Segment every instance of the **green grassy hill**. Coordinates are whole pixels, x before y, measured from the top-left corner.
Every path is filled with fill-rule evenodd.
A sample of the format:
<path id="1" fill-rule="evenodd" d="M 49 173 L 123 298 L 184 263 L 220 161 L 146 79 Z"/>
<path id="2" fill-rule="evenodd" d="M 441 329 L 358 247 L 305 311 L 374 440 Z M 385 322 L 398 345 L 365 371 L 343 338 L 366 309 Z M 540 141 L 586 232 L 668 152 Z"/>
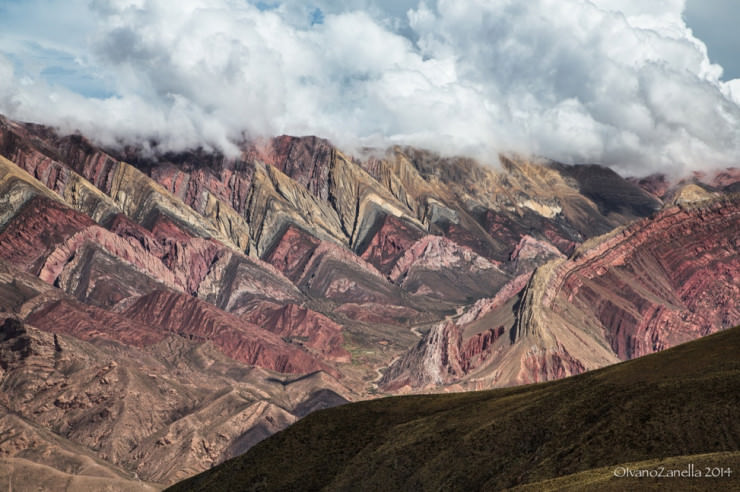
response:
<path id="1" fill-rule="evenodd" d="M 663 490 L 740 490 L 740 326 L 654 355 L 555 382 L 482 392 L 441 395 L 397 397 L 351 404 L 313 414 L 256 446 L 247 453 L 177 485 L 169 490 L 443 490 L 498 490 L 531 484 L 527 490 L 588 490 L 592 486 L 609 490 L 659 487 Z M 638 462 L 651 467 L 665 463 L 683 466 L 691 462 L 732 469 L 730 477 L 708 479 L 633 479 L 613 477 L 617 465 Z M 694 460 L 694 455 L 714 453 Z"/>

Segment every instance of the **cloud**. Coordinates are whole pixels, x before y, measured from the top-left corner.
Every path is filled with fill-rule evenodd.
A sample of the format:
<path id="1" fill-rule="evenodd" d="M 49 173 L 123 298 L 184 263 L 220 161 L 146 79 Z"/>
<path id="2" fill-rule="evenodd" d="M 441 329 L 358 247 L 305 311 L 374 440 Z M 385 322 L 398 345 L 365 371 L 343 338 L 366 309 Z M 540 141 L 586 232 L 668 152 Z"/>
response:
<path id="1" fill-rule="evenodd" d="M 96 18 L 95 27 L 73 58 L 90 70 L 93 79 L 105 81 L 112 97 L 84 95 L 42 76 L 24 77 L 9 59 L 0 63 L 0 111 L 16 118 L 54 124 L 66 131 L 79 130 L 106 145 L 157 140 L 161 151 L 203 146 L 234 153 L 244 136 L 317 134 L 347 148 L 410 144 L 450 154 L 468 154 L 494 163 L 498 152 L 513 151 L 544 156 L 566 162 L 600 162 L 632 175 L 656 172 L 682 173 L 686 170 L 738 164 L 740 154 L 738 81 L 722 82 L 722 67 L 710 63 L 705 45 L 693 36 L 682 18 L 683 0 L 645 2 L 608 0 L 450 1 L 416 4 L 354 0 L 340 9 L 335 2 L 261 2 L 255 5 L 235 0 L 185 0 L 175 3 L 162 0 L 95 0 L 86 15 Z"/>

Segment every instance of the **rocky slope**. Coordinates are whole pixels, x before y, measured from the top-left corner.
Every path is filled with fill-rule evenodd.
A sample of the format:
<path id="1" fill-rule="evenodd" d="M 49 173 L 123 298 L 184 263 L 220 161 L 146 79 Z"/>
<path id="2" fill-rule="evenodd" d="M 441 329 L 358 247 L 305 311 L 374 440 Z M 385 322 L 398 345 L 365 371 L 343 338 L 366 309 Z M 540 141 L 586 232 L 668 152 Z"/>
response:
<path id="1" fill-rule="evenodd" d="M 737 323 L 737 185 L 740 174 L 732 169 L 674 184 L 659 176 L 629 181 L 599 166 L 575 167 L 503 156 L 498 168 L 403 147 L 351 157 L 318 137 L 286 137 L 246 142 L 238 159 L 196 151 L 146 157 L 133 148 L 101 149 L 80 135 L 58 135 L 53 129 L 0 118 L 0 316 L 5 336 L 0 356 L 0 402 L 30 428 L 51 432 L 34 437 L 38 452 L 23 454 L 18 446 L 8 447 L 0 473 L 15 469 L 47 470 L 48 477 L 85 474 L 80 466 L 65 467 L 64 460 L 45 463 L 43 448 L 65 456 L 74 445 L 110 469 L 95 468 L 94 477 L 118 475 L 124 489 L 134 474 L 149 484 L 166 484 L 214 465 L 317 409 L 389 392 L 482 388 L 556 378 L 651 352 Z"/>
<path id="2" fill-rule="evenodd" d="M 538 268 L 522 291 L 502 289 L 494 299 L 479 302 L 455 319 L 449 319 L 436 325 L 419 344 L 391 367 L 384 377 L 383 384 L 389 389 L 455 383 L 474 388 L 515 385 L 560 378 L 664 349 L 737 324 L 740 320 L 740 201 L 736 195 L 724 199 L 703 201 L 682 207 L 670 206 L 654 216 L 584 244 L 568 259 L 556 259 Z"/>
<path id="3" fill-rule="evenodd" d="M 142 349 L 100 337 L 94 337 L 85 342 L 76 337 L 41 330 L 8 318 L 2 326 L 3 339 L 0 343 L 2 378 L 2 404 L 15 416 L 26 416 L 27 425 L 48 429 L 46 434 L 23 440 L 4 440 L 1 448 L 4 456 L 38 463 L 54 469 L 54 473 L 99 476 L 106 467 L 94 473 L 70 466 L 70 447 L 80 454 L 83 450 L 117 471 L 117 475 L 133 481 L 133 474 L 150 482 L 166 483 L 183 478 L 244 451 L 261 439 L 285 427 L 306 413 L 306 406 L 315 409 L 347 401 L 337 395 L 348 391 L 320 372 L 292 380 L 281 375 L 256 368 L 250 369 L 224 356 L 212 346 L 176 336 L 169 336 Z M 58 460 L 48 459 L 49 453 L 61 455 Z"/>
<path id="4" fill-rule="evenodd" d="M 356 403 L 316 413 L 254 447 L 244 455 L 172 487 L 170 491 L 272 490 L 492 490 L 590 490 L 640 490 L 737 490 L 740 480 L 734 469 L 740 462 L 740 410 L 740 364 L 736 356 L 740 346 L 740 326 L 657 354 L 559 381 L 496 390 L 440 395 L 414 395 Z M 691 462 L 703 477 L 641 478 L 615 477 L 615 469 L 633 463 L 632 470 L 683 470 Z M 724 473 L 706 477 L 706 467 L 724 469 Z M 561 477 L 558 484 L 546 482 Z"/>

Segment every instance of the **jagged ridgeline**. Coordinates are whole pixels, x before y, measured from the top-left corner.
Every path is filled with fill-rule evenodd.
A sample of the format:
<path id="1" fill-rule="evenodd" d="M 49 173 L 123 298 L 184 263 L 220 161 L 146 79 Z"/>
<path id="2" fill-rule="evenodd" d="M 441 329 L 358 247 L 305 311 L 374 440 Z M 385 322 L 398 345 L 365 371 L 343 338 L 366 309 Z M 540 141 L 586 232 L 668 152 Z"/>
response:
<path id="1" fill-rule="evenodd" d="M 64 136 L 47 127 L 0 119 L 0 323 L 4 323 L 0 351 L 0 421 L 11 437 L 0 443 L 0 472 L 36 488 L 37 483 L 69 483 L 67 490 L 93 489 L 111 477 L 133 488 L 167 486 L 243 453 L 258 442 L 318 409 L 383 395 L 485 389 L 556 379 L 658 351 L 740 323 L 740 229 L 739 170 L 729 169 L 672 183 L 659 175 L 631 181 L 606 168 L 504 158 L 494 166 L 402 147 L 353 156 L 316 137 L 282 137 L 245 143 L 238 159 L 200 151 L 145 157 L 133 149 L 104 149 L 80 135 Z"/>

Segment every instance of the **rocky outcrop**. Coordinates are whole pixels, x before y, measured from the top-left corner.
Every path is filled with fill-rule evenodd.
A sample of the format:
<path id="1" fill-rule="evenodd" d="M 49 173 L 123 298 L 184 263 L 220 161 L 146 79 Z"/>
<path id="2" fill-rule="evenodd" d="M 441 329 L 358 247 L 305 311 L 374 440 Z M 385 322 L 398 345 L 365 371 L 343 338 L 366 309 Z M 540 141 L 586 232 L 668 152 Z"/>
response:
<path id="1" fill-rule="evenodd" d="M 264 162 L 276 168 L 309 191 L 313 195 L 323 201 L 328 201 L 330 193 L 329 186 L 329 176 L 331 168 L 331 162 L 334 157 L 335 148 L 326 140 L 314 137 L 300 137 L 281 136 L 259 146 L 256 150 L 260 159 Z"/>
<path id="2" fill-rule="evenodd" d="M 318 352 L 322 358 L 338 362 L 350 362 L 350 355 L 343 347 L 342 326 L 323 315 L 307 308 L 293 304 L 281 305 L 263 301 L 256 307 L 240 317 L 256 325 L 279 335 L 285 340 L 302 345 Z"/>
<path id="3" fill-rule="evenodd" d="M 736 324 L 740 319 L 740 312 L 735 301 L 740 293 L 737 271 L 740 266 L 738 254 L 738 239 L 740 235 L 740 206 L 735 198 L 692 209 L 668 208 L 652 220 L 640 222 L 610 237 L 596 246 L 579 251 L 572 261 L 559 265 L 548 279 L 542 307 L 557 313 L 576 310 L 590 314 L 585 322 L 603 325 L 611 346 L 621 358 L 630 358 L 652 352 Z M 541 323 L 543 313 L 535 311 L 536 323 Z"/>
<path id="4" fill-rule="evenodd" d="M 548 242 L 536 239 L 528 235 L 524 235 L 510 257 L 511 265 L 511 269 L 517 274 L 534 271 L 536 267 L 544 262 L 559 258 L 566 258 L 559 249 L 552 244 Z"/>
<path id="5" fill-rule="evenodd" d="M 95 224 L 89 217 L 72 211 L 62 204 L 54 200 L 41 196 L 34 196 L 27 200 L 17 212 L 13 218 L 8 221 L 0 234 L 0 256 L 9 262 L 30 273 L 39 274 L 47 257 L 53 252 L 53 248 Z"/>
<path id="6" fill-rule="evenodd" d="M 361 257 L 377 267 L 382 273 L 389 274 L 396 263 L 414 243 L 424 236 L 424 232 L 414 225 L 406 223 L 392 215 L 382 215 L 378 220 L 372 232 L 367 235 L 367 244 L 359 246 Z"/>
<path id="7" fill-rule="evenodd" d="M 157 291 L 142 297 L 128 307 L 123 315 L 128 319 L 151 326 L 161 333 L 174 333 L 194 339 L 211 341 L 225 354 L 234 359 L 250 365 L 262 367 L 284 373 L 306 373 L 324 369 L 330 372 L 334 371 L 305 352 L 289 345 L 278 336 L 253 324 L 241 320 L 236 316 L 226 313 L 203 301 L 173 292 Z"/>
<path id="8" fill-rule="evenodd" d="M 537 269 L 515 303 L 511 303 L 501 312 L 502 304 L 480 301 L 462 313 L 455 321 L 448 320 L 435 326 L 419 345 L 392 366 L 382 379 L 387 388 L 457 383 L 473 388 L 529 383 L 564 377 L 615 362 L 648 354 L 736 325 L 740 322 L 737 300 L 740 295 L 740 203 L 735 196 L 717 201 L 693 203 L 689 208 L 668 207 L 651 219 L 641 221 L 584 245 L 569 259 L 556 259 Z"/>
<path id="9" fill-rule="evenodd" d="M 389 275 L 391 281 L 412 293 L 456 301 L 469 301 L 492 295 L 505 284 L 509 277 L 497 264 L 450 240 L 439 236 L 426 236 L 410 246 L 396 262 Z"/>
<path id="10" fill-rule="evenodd" d="M 66 198 L 69 203 L 103 222 L 120 211 L 136 222 L 147 226 L 151 215 L 166 215 L 202 237 L 213 237 L 240 250 L 247 250 L 249 246 L 249 231 L 240 225 L 238 215 L 227 205 L 222 206 L 214 202 L 210 204 L 209 215 L 200 215 L 133 166 L 115 159 L 110 155 L 90 145 L 84 138 L 77 136 L 59 138 L 47 129 L 30 125 L 22 125 L 2 119 L 0 123 L 0 148 L 3 155 L 20 166 Z M 111 199 L 104 198 L 96 189 Z"/>
<path id="11" fill-rule="evenodd" d="M 18 147 L 14 147 L 6 141 L 6 151 L 13 156 L 14 162 L 51 190 L 57 193 L 68 204 L 78 211 L 87 215 L 98 223 L 106 223 L 114 215 L 121 212 L 120 207 L 109 197 L 67 166 L 29 147 L 24 146 L 22 142 L 18 142 Z M 12 132 L 3 132 L 0 128 L 0 138 L 9 138 Z"/>
<path id="12" fill-rule="evenodd" d="M 49 190 L 27 173 L 10 161 L 0 155 L 0 229 L 2 229 L 18 212 L 28 201 L 37 196 L 42 196 L 54 201 L 61 201 L 61 197 Z"/>
<path id="13" fill-rule="evenodd" d="M 457 316 L 449 318 L 433 326 L 429 332 L 418 344 L 392 365 L 384 374 L 380 382 L 381 387 L 390 391 L 406 388 L 425 387 L 455 383 L 461 380 L 484 364 L 489 364 L 493 351 L 500 353 L 505 350 L 503 346 L 509 343 L 509 335 L 515 318 L 506 319 L 501 313 L 511 309 L 511 305 L 528 282 L 531 275 L 525 273 L 510 281 L 492 298 L 480 299 L 469 308 L 461 309 Z"/>
<path id="14" fill-rule="evenodd" d="M 99 338 L 118 341 L 131 346 L 142 348 L 164 340 L 167 334 L 120 315 L 95 307 L 62 298 L 40 306 L 34 310 L 26 317 L 26 321 L 40 329 L 50 332 L 71 335 L 82 340 L 93 340 Z"/>
<path id="15" fill-rule="evenodd" d="M 403 302 L 401 292 L 394 286 L 373 266 L 347 249 L 329 241 L 322 241 L 296 227 L 288 226 L 280 238 L 266 254 L 265 259 L 283 272 L 304 292 L 312 297 L 325 298 L 337 302 L 387 303 L 394 304 Z"/>

